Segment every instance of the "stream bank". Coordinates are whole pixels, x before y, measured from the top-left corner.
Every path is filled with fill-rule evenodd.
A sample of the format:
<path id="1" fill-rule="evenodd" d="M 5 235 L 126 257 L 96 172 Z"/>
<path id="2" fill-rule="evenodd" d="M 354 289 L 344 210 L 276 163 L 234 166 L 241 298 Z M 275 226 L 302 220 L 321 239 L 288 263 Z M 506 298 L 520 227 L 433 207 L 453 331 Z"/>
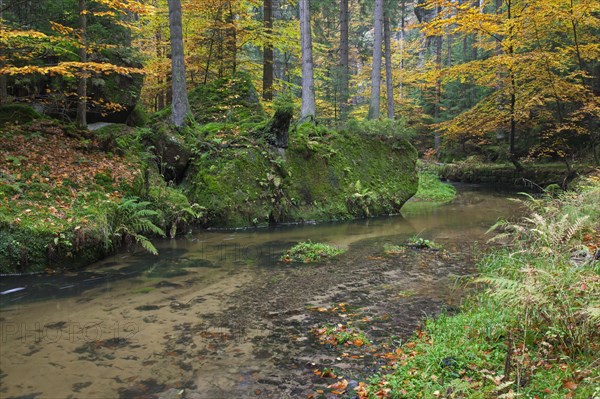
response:
<path id="1" fill-rule="evenodd" d="M 400 213 L 401 206 L 417 191 L 416 152 L 400 127 L 366 134 L 357 123 L 354 129 L 334 130 L 310 123 L 291 125 L 294 105 L 280 104 L 272 118 L 267 117 L 248 76 L 238 74 L 198 88 L 189 96 L 194 119 L 178 130 L 169 123 L 169 109 L 156 113 L 146 127 L 135 128 L 114 124 L 93 131 L 78 130 L 72 125 L 31 112 L 23 112 L 22 120 L 13 120 L 13 113 L 0 109 L 0 119 L 7 120 L 0 127 L 0 273 L 51 272 L 78 269 L 106 256 L 139 245 L 153 252 L 154 248 L 149 238 L 175 235 L 206 227 L 256 227 L 282 223 L 344 220 Z M 277 122 L 283 112 L 287 116 L 283 128 Z M 286 140 L 273 140 L 275 128 Z"/>
<path id="2" fill-rule="evenodd" d="M 484 244 L 483 232 L 499 217 L 512 214 L 515 206 L 504 197 L 467 188 L 461 188 L 454 202 L 417 215 L 269 229 L 203 232 L 186 239 L 158 241 L 159 258 L 141 253 L 124 253 L 93 266 L 94 275 L 84 274 L 79 279 L 50 281 L 43 276 L 32 276 L 27 280 L 0 280 L 0 292 L 25 286 L 23 290 L 1 296 L 2 360 L 0 375 L 3 397 L 10 398 L 36 394 L 38 398 L 71 397 L 174 398 L 258 398 L 337 397 L 327 387 L 339 380 L 327 372 L 357 383 L 388 364 L 387 349 L 406 341 L 426 316 L 455 311 L 461 304 L 464 288 L 458 276 L 467 276 L 474 272 L 473 256 Z M 285 249 L 305 239 L 329 242 L 348 249 L 346 253 L 325 263 L 288 265 L 278 260 Z M 326 325 L 355 325 L 374 345 L 351 346 L 322 344 L 316 331 Z M 415 234 L 443 245 L 440 251 L 406 248 L 402 253 L 386 254 L 385 245 L 403 246 Z"/>

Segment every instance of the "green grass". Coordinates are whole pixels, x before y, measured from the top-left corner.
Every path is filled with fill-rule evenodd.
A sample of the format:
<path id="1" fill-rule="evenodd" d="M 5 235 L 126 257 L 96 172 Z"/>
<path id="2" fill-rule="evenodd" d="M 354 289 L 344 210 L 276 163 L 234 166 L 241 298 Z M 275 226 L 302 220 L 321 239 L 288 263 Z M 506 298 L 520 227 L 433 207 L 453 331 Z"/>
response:
<path id="1" fill-rule="evenodd" d="M 318 262 L 328 258 L 334 257 L 343 253 L 345 250 L 333 246 L 322 243 L 314 243 L 310 241 L 305 242 L 301 242 L 290 249 L 283 254 L 280 259 L 281 260 L 287 263 L 296 262 L 307 263 Z"/>
<path id="2" fill-rule="evenodd" d="M 396 359 L 389 372 L 375 375 L 369 381 L 369 397 L 412 398 L 452 397 L 469 398 L 521 397 L 526 398 L 594 398 L 600 396 L 600 372 L 597 355 L 600 351 L 600 261 L 593 261 L 592 254 L 597 250 L 600 227 L 597 216 L 600 191 L 600 178 L 590 178 L 579 190 L 540 200 L 531 199 L 526 201 L 532 213 L 518 225 L 503 223 L 503 230 L 511 233 L 503 239 L 512 239 L 512 245 L 488 253 L 479 264 L 481 275 L 476 282 L 484 283 L 487 289 L 468 300 L 458 315 L 443 314 L 436 318 L 427 320 L 424 329 L 395 353 Z M 571 258 L 573 250 L 588 252 L 587 260 L 574 264 Z"/>
<path id="3" fill-rule="evenodd" d="M 456 190 L 452 185 L 440 181 L 439 177 L 434 171 L 422 170 L 419 174 L 419 184 L 417 193 L 415 194 L 415 198 L 422 201 L 426 201 L 438 203 L 443 203 L 448 202 L 455 198 L 456 194 Z"/>

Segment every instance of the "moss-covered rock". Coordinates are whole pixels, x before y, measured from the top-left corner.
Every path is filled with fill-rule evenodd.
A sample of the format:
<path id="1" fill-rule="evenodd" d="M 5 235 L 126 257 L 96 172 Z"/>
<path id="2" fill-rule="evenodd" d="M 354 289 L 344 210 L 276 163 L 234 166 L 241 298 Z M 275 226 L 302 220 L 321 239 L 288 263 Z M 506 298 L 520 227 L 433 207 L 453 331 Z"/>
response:
<path id="1" fill-rule="evenodd" d="M 259 96 L 256 90 L 252 84 L 250 76 L 242 72 L 238 72 L 233 77 L 229 77 L 218 79 L 206 85 L 199 86 L 189 94 L 189 99 L 190 107 L 195 119 L 198 123 L 204 124 L 214 122 L 245 122 L 249 123 L 256 122 L 263 120 L 266 116 L 259 100 Z"/>
<path id="2" fill-rule="evenodd" d="M 29 106 L 24 104 L 16 104 L 9 104 L 0 106 L 0 127 L 10 123 L 23 124 L 39 118 L 41 118 L 41 116 L 36 110 Z"/>
<path id="3" fill-rule="evenodd" d="M 403 204 L 417 191 L 417 178 L 415 168 L 417 156 L 416 150 L 404 139 L 388 137 L 364 136 L 354 133 L 332 131 L 306 124 L 291 133 L 289 147 L 285 152 L 277 151 L 266 145 L 253 144 L 249 141 L 204 143 L 188 177 L 188 194 L 193 201 L 208 209 L 207 220 L 210 225 L 234 227 L 309 220 L 335 220 L 398 213 Z"/>

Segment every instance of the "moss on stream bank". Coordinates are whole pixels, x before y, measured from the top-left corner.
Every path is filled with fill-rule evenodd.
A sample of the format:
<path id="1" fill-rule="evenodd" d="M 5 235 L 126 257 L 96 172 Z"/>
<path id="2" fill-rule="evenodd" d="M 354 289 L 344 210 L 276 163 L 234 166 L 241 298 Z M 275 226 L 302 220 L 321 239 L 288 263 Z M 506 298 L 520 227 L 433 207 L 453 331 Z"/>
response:
<path id="1" fill-rule="evenodd" d="M 401 207 L 417 190 L 417 179 L 415 171 L 416 152 L 406 140 L 381 137 L 369 138 L 345 132 L 324 131 L 313 126 L 300 126 L 298 131 L 291 133 L 289 149 L 283 151 L 249 142 L 206 147 L 194 163 L 188 181 L 190 199 L 207 208 L 209 225 L 235 227 L 310 220 L 335 220 L 398 213 Z"/>
<path id="2" fill-rule="evenodd" d="M 108 126 L 92 132 L 77 130 L 71 125 L 30 113 L 32 120 L 18 121 L 10 118 L 0 131 L 0 273 L 26 272 L 80 267 L 129 245 L 138 243 L 149 249 L 146 235 L 163 231 L 171 237 L 192 225 L 227 227 L 254 226 L 288 222 L 340 220 L 398 213 L 403 204 L 417 191 L 416 150 L 402 137 L 331 130 L 311 124 L 295 126 L 290 131 L 288 149 L 272 147 L 272 125 L 265 115 L 247 76 L 242 74 L 229 81 L 220 81 L 198 89 L 190 95 L 193 116 L 204 125 L 191 120 L 187 126 L 177 129 L 168 124 L 168 110 L 155 114 L 149 127 L 136 129 L 121 125 Z"/>

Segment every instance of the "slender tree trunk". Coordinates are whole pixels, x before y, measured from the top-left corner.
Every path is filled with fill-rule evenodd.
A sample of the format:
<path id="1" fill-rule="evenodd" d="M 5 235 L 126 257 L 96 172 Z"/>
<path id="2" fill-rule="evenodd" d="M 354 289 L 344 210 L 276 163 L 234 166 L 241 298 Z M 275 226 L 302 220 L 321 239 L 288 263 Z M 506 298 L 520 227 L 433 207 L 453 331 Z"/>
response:
<path id="1" fill-rule="evenodd" d="M 264 21 L 265 32 L 267 36 L 267 40 L 263 52 L 263 90 L 262 95 L 263 99 L 269 101 L 273 99 L 274 66 L 274 50 L 272 41 L 273 15 L 273 9 L 272 0 L 264 0 L 263 6 L 264 16 Z"/>
<path id="2" fill-rule="evenodd" d="M 226 44 L 228 52 L 229 63 L 229 67 L 232 75 L 236 73 L 237 67 L 237 29 L 235 25 L 235 17 L 232 6 L 232 2 L 229 2 L 229 12 L 227 16 L 226 20 L 228 27 L 226 31 Z"/>
<path id="3" fill-rule="evenodd" d="M 76 114 L 76 124 L 79 129 L 87 128 L 87 120 L 86 116 L 87 110 L 87 71 L 82 67 L 80 74 L 77 92 L 78 96 Z M 79 0 L 79 20 L 81 40 L 79 52 L 81 62 L 86 64 L 87 60 L 87 9 L 86 0 Z"/>
<path id="4" fill-rule="evenodd" d="M 435 61 L 437 73 L 435 95 L 434 118 L 436 122 L 439 122 L 441 117 L 441 101 L 442 83 L 441 79 L 442 59 L 442 53 L 443 37 L 440 35 L 435 37 L 436 44 L 435 51 L 436 56 Z M 436 130 L 434 132 L 434 150 L 439 151 L 441 143 L 440 133 Z M 436 16 L 439 17 L 441 13 L 441 6 L 437 6 Z"/>
<path id="5" fill-rule="evenodd" d="M 401 0 L 401 16 L 399 36 L 400 52 L 400 68 L 401 72 L 400 74 L 399 91 L 399 95 L 400 99 L 404 99 L 404 75 L 403 77 L 404 69 L 404 49 L 405 31 L 406 9 L 406 0 Z"/>
<path id="6" fill-rule="evenodd" d="M 518 170 L 522 170 L 522 167 L 518 161 L 515 149 L 516 133 L 516 81 L 513 64 L 512 62 L 509 68 L 510 85 L 511 83 L 510 92 L 510 120 L 509 143 L 509 158 Z M 506 0 L 507 8 L 507 17 L 509 21 L 509 26 L 508 37 L 510 41 L 508 51 L 511 58 L 514 58 L 514 47 L 512 43 L 513 35 L 513 27 L 510 21 L 513 19 L 512 10 L 512 0 Z"/>
<path id="7" fill-rule="evenodd" d="M 0 105 L 4 105 L 8 103 L 7 75 L 3 74 L 0 74 Z M 4 1 L 0 0 L 0 29 L 1 27 L 4 7 Z M 0 47 L 0 60 L 4 60 L 4 47 Z M 4 62 L 0 61 L 0 67 L 4 67 Z"/>
<path id="8" fill-rule="evenodd" d="M 384 0 L 375 0 L 374 25 L 374 33 L 373 56 L 372 64 L 371 87 L 371 92 L 370 105 L 368 115 L 368 119 L 378 119 L 380 115 L 381 69 L 382 57 L 384 4 Z"/>
<path id="9" fill-rule="evenodd" d="M 1 74 L 3 75 L 0 75 L 0 105 L 4 105 L 8 103 L 8 94 L 7 81 L 7 77 L 5 74 Z"/>
<path id="10" fill-rule="evenodd" d="M 340 112 L 342 120 L 347 119 L 347 112 L 349 96 L 349 13 L 348 0 L 341 0 L 340 3 L 340 71 L 339 79 L 340 85 Z"/>
<path id="11" fill-rule="evenodd" d="M 573 0 L 570 0 L 570 9 L 571 23 L 575 47 L 579 68 L 581 72 L 584 72 L 584 66 L 581 55 L 579 40 L 578 38 L 577 25 L 574 14 L 574 4 Z M 581 75 L 581 81 L 584 86 L 585 84 L 585 77 Z"/>
<path id="12" fill-rule="evenodd" d="M 168 0 L 171 50 L 172 80 L 171 78 L 172 88 L 172 121 L 175 126 L 179 127 L 184 124 L 185 118 L 189 111 L 188 98 L 186 84 L 186 78 L 183 41 L 181 5 L 180 0 Z"/>
<path id="13" fill-rule="evenodd" d="M 386 74 L 386 82 L 387 104 L 387 117 L 390 119 L 394 119 L 395 110 L 394 107 L 393 82 L 392 69 L 391 46 L 391 41 L 390 22 L 389 17 L 387 14 L 384 19 L 384 34 L 385 52 Z"/>
<path id="14" fill-rule="evenodd" d="M 314 85 L 314 72 L 313 65 L 312 42 L 312 36 L 310 22 L 310 15 L 309 0 L 299 0 L 300 21 L 301 35 L 302 59 L 302 98 L 301 115 L 300 120 L 302 121 L 315 118 L 316 111 Z"/>

